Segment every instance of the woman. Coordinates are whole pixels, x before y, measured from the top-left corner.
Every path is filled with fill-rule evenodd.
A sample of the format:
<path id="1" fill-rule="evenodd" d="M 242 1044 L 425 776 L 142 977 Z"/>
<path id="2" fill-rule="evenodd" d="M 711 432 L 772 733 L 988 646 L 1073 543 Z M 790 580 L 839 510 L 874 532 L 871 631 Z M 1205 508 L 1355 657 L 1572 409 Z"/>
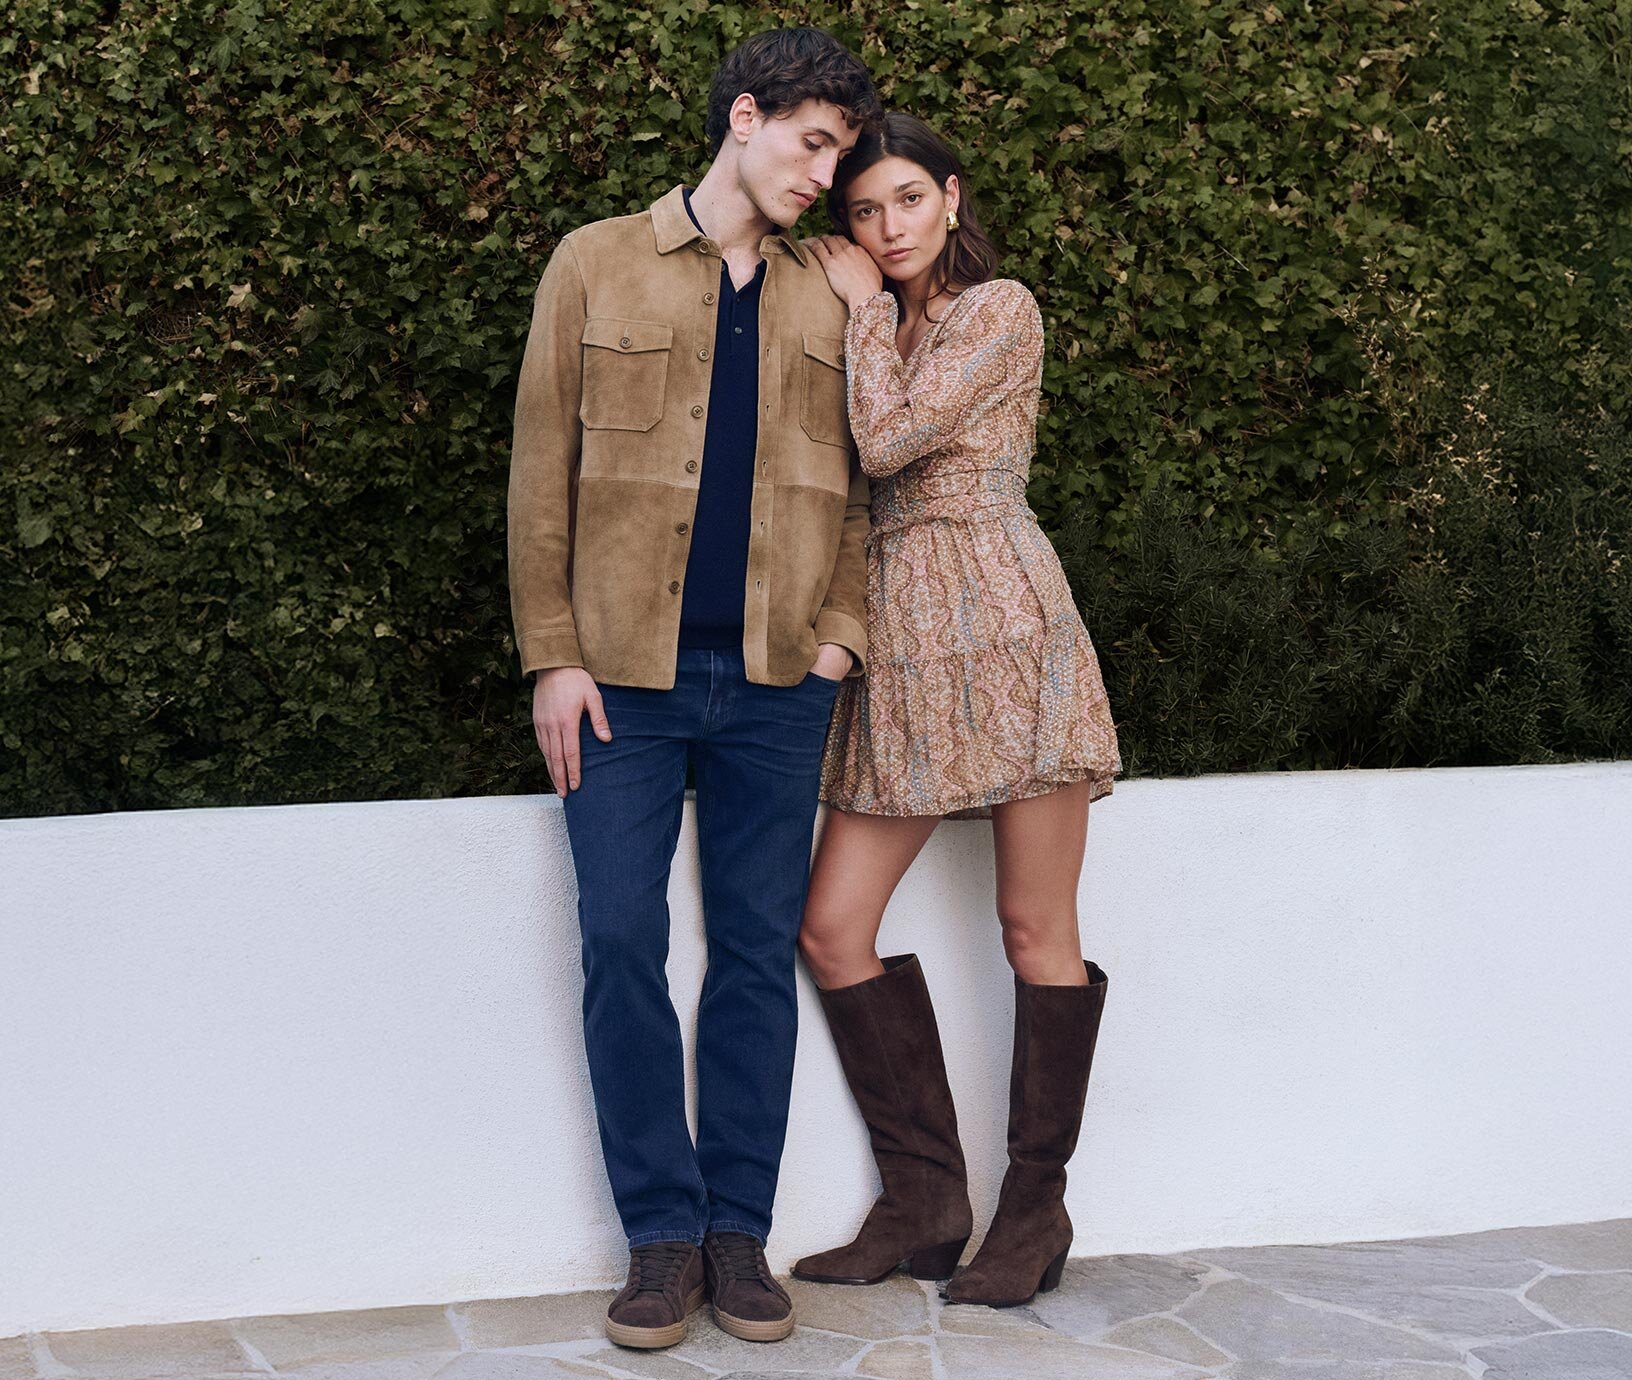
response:
<path id="1" fill-rule="evenodd" d="M 844 343 L 851 425 L 863 468 L 873 480 L 867 597 L 869 673 L 841 687 L 825 752 L 821 796 L 831 808 L 813 868 L 800 945 L 818 988 L 848 1082 L 866 1121 L 884 1189 L 852 1243 L 798 1261 L 794 1276 L 829 1283 L 876 1284 L 904 1261 L 915 1278 L 949 1278 L 944 1298 L 1009 1307 L 1057 1285 L 1073 1235 L 1063 1202 L 1066 1163 L 1075 1147 L 1107 978 L 1082 956 L 1075 905 L 1090 802 L 1110 793 L 1121 760 L 1096 656 L 1056 556 L 1024 499 L 1040 392 L 1043 333 L 1037 304 L 1022 283 L 992 276 L 997 257 L 969 202 L 956 156 L 920 120 L 895 112 L 841 164 L 828 202 L 839 234 L 813 245 L 833 288 L 851 307 Z M 915 955 L 877 956 L 875 938 L 893 890 L 942 817 L 992 819 L 1002 940 L 1016 979 L 1008 1164 L 994 1221 L 970 1265 L 953 1273 L 973 1228 L 966 1176 L 933 1008 Z"/>

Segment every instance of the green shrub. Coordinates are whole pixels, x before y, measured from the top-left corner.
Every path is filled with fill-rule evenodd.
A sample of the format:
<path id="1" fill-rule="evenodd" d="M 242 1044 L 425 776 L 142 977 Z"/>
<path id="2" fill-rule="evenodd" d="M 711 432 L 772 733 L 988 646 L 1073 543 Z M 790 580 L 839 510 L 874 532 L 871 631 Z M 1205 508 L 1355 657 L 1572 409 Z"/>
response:
<path id="1" fill-rule="evenodd" d="M 1146 496 L 1122 550 L 1111 552 L 1091 518 L 1072 522 L 1056 541 L 1102 661 L 1131 776 L 1270 769 L 1498 764 L 1632 756 L 1632 433 L 1610 416 L 1560 417 L 1554 399 L 1505 399 L 1483 388 L 1450 417 L 1440 446 L 1406 477 L 1388 517 L 1334 535 L 1319 533 L 1280 552 L 1251 548 L 1195 514 L 1194 503 L 1168 488 Z"/>
<path id="2" fill-rule="evenodd" d="M 1052 530 L 1085 516 L 1131 589 L 1153 578 L 1161 487 L 1205 518 L 1202 549 L 1239 572 L 1381 525 L 1402 470 L 1438 442 L 1437 409 L 1474 370 L 1553 380 L 1560 403 L 1622 407 L 1631 394 L 1628 89 L 1614 66 L 1629 39 L 1625 3 L 1480 0 L 1431 7 L 1376 0 L 1293 7 L 1112 0 L 1098 7 L 929 1 L 893 8 L 573 3 L 429 7 L 403 0 L 139 0 L 121 5 L 16 0 L 0 43 L 17 79 L 0 123 L 0 410 L 0 799 L 11 814 L 536 790 L 544 785 L 511 644 L 503 556 L 509 417 L 534 284 L 548 251 L 570 226 L 638 208 L 702 166 L 705 81 L 725 48 L 772 21 L 823 23 L 865 56 L 888 100 L 925 116 L 961 148 L 1006 262 L 1042 301 L 1050 344 L 1032 502 Z M 1141 770 L 1322 760 L 1312 744 L 1349 742 L 1342 760 L 1386 760 L 1407 741 L 1403 727 L 1384 746 L 1309 700 L 1274 704 L 1224 640 L 1185 685 L 1148 743 L 1129 725 Z M 1462 611 L 1468 642 L 1423 689 L 1421 759 L 1476 753 L 1469 735 L 1498 686 L 1458 679 L 1493 650 Z M 1569 714 L 1535 728 L 1550 743 L 1598 741 L 1619 712 L 1587 679 Z M 1284 588 L 1289 618 L 1321 583 Z M 1352 637 L 1381 639 L 1361 606 Z M 1476 750 L 1535 740 L 1516 728 Z"/>

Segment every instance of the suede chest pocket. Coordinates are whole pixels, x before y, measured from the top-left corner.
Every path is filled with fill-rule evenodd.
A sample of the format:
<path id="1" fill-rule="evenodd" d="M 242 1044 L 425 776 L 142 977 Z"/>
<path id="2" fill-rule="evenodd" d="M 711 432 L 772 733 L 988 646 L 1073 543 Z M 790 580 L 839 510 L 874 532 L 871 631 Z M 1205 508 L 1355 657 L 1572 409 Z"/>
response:
<path id="1" fill-rule="evenodd" d="M 848 423 L 845 363 L 842 337 L 803 334 L 803 347 L 800 416 L 802 429 L 814 441 L 825 444 L 848 447 L 851 439 Z"/>
<path id="2" fill-rule="evenodd" d="M 648 431 L 662 418 L 674 328 L 665 323 L 615 318 L 590 318 L 585 322 L 582 334 L 583 356 L 580 419 L 585 428 Z"/>

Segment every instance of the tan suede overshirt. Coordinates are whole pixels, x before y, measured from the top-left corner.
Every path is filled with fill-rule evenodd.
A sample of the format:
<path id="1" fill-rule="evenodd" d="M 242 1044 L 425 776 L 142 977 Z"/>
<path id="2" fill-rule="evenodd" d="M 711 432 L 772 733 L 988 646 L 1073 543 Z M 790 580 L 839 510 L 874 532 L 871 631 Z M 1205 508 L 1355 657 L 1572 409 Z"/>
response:
<path id="1" fill-rule="evenodd" d="M 508 502 L 509 577 L 514 628 L 523 671 L 581 665 L 599 682 L 667 689 L 674 685 L 682 591 L 701 470 L 721 269 L 721 248 L 690 221 L 678 184 L 644 212 L 595 222 L 572 231 L 559 243 L 538 284 L 516 398 Z M 823 641 L 853 651 L 859 676 L 866 651 L 864 542 L 870 498 L 848 427 L 843 338 L 848 311 L 805 243 L 785 232 L 761 239 L 766 268 L 760 303 L 759 415 L 744 599 L 744 659 L 749 681 L 788 686 L 805 678 Z"/>

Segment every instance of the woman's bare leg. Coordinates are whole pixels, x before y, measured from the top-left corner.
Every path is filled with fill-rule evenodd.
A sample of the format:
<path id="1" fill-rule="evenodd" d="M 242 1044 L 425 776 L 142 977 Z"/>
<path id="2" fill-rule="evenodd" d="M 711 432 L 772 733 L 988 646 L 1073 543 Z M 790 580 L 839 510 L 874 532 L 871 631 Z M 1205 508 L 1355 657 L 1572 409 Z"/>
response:
<path id="1" fill-rule="evenodd" d="M 997 906 L 1005 951 L 1012 968 L 1023 982 L 1040 985 L 1087 985 L 1079 935 L 1076 896 L 1086 844 L 1090 782 L 1067 785 L 1047 794 L 992 807 L 996 860 Z"/>
<path id="2" fill-rule="evenodd" d="M 876 940 L 887 905 L 898 883 L 940 821 L 940 816 L 889 817 L 853 814 L 830 808 L 815 856 L 799 944 L 814 981 L 822 989 L 845 987 L 880 975 L 885 971 L 876 951 Z"/>

